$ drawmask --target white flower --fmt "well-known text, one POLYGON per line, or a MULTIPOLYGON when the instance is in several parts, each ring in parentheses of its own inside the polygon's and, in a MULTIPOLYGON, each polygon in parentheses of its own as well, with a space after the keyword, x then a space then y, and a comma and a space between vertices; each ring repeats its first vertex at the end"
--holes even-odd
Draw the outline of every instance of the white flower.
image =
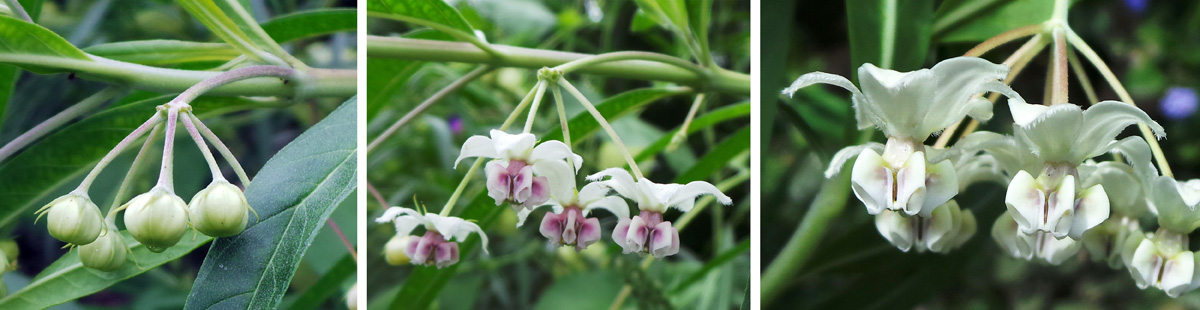
MULTIPOLYGON (((552 246, 564 245, 575 246, 576 250, 581 250, 600 240, 601 232, 598 219, 585 217, 595 208, 604 209, 622 219, 629 219, 629 210, 625 200, 615 196, 608 196, 609 188, 599 183, 591 183, 576 191, 575 175, 565 163, 558 161, 550 161, 535 168, 535 172, 555 180, 549 187, 551 196, 547 203, 553 210, 544 217, 539 230, 550 242, 552 246)), ((522 226, 533 208, 518 210, 518 226, 522 226)))
POLYGON ((907 215, 920 215, 928 218, 936 207, 946 203, 958 193, 959 187, 957 174, 950 159, 939 159, 936 164, 932 164, 927 159, 924 146, 911 140, 889 139, 886 145, 882 147, 883 155, 879 155, 876 150, 882 148, 877 144, 869 144, 845 148, 836 154, 825 176, 831 177, 839 171, 842 164, 857 151, 858 155, 852 169, 851 182, 853 191, 857 198, 863 202, 869 214, 876 215, 886 210, 902 212, 907 215))
POLYGON ((947 253, 965 243, 976 231, 976 222, 973 213, 969 210, 962 210, 953 199, 939 207, 928 218, 917 216, 906 216, 894 211, 884 211, 877 215, 875 221, 878 231, 891 243, 901 250, 906 252, 915 247, 920 253, 927 250, 938 253, 947 253))
POLYGON ((623 247, 625 253, 636 252, 642 254, 651 254, 658 258, 677 254, 680 245, 677 228, 668 221, 663 221, 662 214, 669 208, 674 208, 684 212, 691 210, 697 197, 704 195, 713 195, 718 202, 727 205, 732 204, 732 200, 709 182, 694 181, 685 185, 677 184, 658 184, 644 178, 635 181, 629 173, 619 168, 609 168, 586 178, 617 192, 617 194, 635 201, 642 212, 630 219, 621 218, 613 233, 613 240, 623 247), (610 178, 601 181, 605 176, 610 178))
POLYGON ((1130 236, 1123 251, 1122 256, 1131 275, 1139 288, 1144 289, 1151 286, 1161 289, 1169 296, 1173 298, 1195 288, 1199 274, 1195 274, 1196 258, 1193 252, 1187 250, 1188 238, 1186 234, 1178 234, 1161 229, 1147 238, 1140 234, 1130 236))
POLYGON ((419 226, 426 227, 426 234, 419 238, 410 238, 409 242, 405 249, 405 253, 411 260, 413 264, 430 266, 435 265, 439 268, 451 265, 457 262, 459 258, 458 243, 449 241, 453 238, 463 242, 473 231, 481 237, 483 252, 487 253, 488 240, 486 235, 477 224, 455 217, 446 217, 430 213, 424 214, 412 209, 397 207, 390 207, 375 222, 380 223, 394 222, 397 235, 406 236, 419 226))
POLYGON ((1019 231, 1017 222, 1008 214, 1001 214, 994 223, 991 233, 996 242, 1011 256, 1027 260, 1037 258, 1053 265, 1057 265, 1076 254, 1082 245, 1082 243, 1069 238, 1058 239, 1046 232, 1037 231, 1032 234, 1026 234, 1019 231))
POLYGON ((535 146, 536 139, 533 134, 525 133, 513 135, 499 130, 492 130, 489 137, 476 135, 469 138, 463 145, 455 166, 463 159, 471 157, 496 158, 487 164, 485 171, 489 196, 495 200, 498 206, 505 201, 514 202, 514 208, 519 209, 532 207, 544 203, 549 197, 546 187, 557 180, 549 180, 543 176, 534 176, 535 167, 551 161, 571 161, 576 171, 581 167, 582 158, 572 152, 568 146, 561 142, 553 140, 544 142, 535 146))

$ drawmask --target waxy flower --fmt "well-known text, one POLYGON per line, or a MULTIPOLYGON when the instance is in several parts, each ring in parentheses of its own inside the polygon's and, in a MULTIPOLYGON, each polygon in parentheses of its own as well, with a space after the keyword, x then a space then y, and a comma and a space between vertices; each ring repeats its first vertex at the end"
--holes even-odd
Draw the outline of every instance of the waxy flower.
POLYGON ((1076 254, 1083 244, 1070 238, 1057 239, 1051 234, 1041 231, 1037 231, 1032 234, 1025 234, 1018 230, 1018 224, 1010 214, 1001 214, 993 225, 992 236, 1001 247, 1011 256, 1027 260, 1037 258, 1045 261, 1053 265, 1057 265, 1076 254))
POLYGON ((907 215, 929 217, 934 208, 947 202, 958 193, 958 185, 953 167, 947 160, 931 161, 922 143, 931 135, 951 125, 968 115, 979 120, 991 119, 992 102, 975 95, 985 92, 997 92, 1018 100, 1019 95, 1000 81, 1008 74, 1008 68, 977 57, 959 57, 942 61, 932 68, 908 72, 899 72, 880 68, 868 63, 858 69, 861 90, 843 77, 821 72, 808 73, 800 77, 782 93, 791 95, 801 88, 817 83, 825 83, 850 90, 859 128, 864 129, 874 126, 884 132, 889 139, 880 156, 878 146, 856 146, 841 150, 827 172, 827 178, 837 173, 842 163, 855 155, 859 155, 853 166, 851 180, 854 193, 864 203, 870 214, 879 214, 885 210, 900 211, 907 215))
POLYGON ((548 200, 550 194, 547 188, 550 181, 545 176, 534 176, 535 167, 551 161, 568 161, 573 164, 576 171, 581 167, 582 158, 572 152, 568 146, 559 141, 551 140, 535 145, 537 141, 534 135, 526 133, 512 135, 499 130, 492 130, 489 137, 476 135, 469 138, 463 145, 455 166, 463 159, 471 157, 496 158, 486 164, 485 170, 488 192, 498 206, 505 201, 512 202, 516 210, 540 205, 548 200))
POLYGON ((376 219, 377 223, 393 222, 398 236, 407 236, 420 225, 426 228, 426 233, 420 237, 410 237, 404 251, 413 264, 429 266, 435 266, 439 269, 456 263, 459 259, 459 252, 458 243, 450 241, 453 237, 461 242, 473 232, 480 236, 484 253, 487 253, 488 238, 477 224, 455 217, 446 217, 430 213, 424 214, 412 209, 397 207, 391 207, 386 210, 383 215, 376 219))
POLYGON ((906 216, 896 211, 884 211, 877 215, 875 223, 878 230, 887 240, 901 250, 906 252, 915 247, 918 252, 930 251, 940 253, 947 253, 965 243, 976 232, 976 219, 970 210, 962 210, 954 199, 935 209, 930 217, 906 216))
MULTIPOLYGON (((624 200, 615 196, 608 196, 609 188, 599 183, 591 183, 576 191, 575 174, 566 164, 558 161, 551 161, 537 168, 539 174, 548 176, 556 182, 550 183, 551 197, 547 203, 553 210, 544 216, 539 232, 549 240, 551 246, 573 246, 579 251, 600 240, 601 230, 598 219, 585 217, 594 209, 599 208, 604 209, 615 215, 620 219, 629 219, 628 206, 624 200)), ((518 226, 522 226, 532 208, 518 210, 518 226)))
POLYGON ((1188 251, 1188 235, 1175 233, 1165 229, 1161 229, 1147 238, 1140 233, 1130 236, 1126 243, 1122 256, 1131 275, 1139 288, 1144 289, 1151 286, 1161 289, 1170 297, 1177 297, 1183 293, 1196 288, 1198 273, 1195 272, 1197 263, 1196 257, 1192 251, 1188 251))
POLYGON ((1047 106, 1010 101, 1009 105, 1015 122, 1014 133, 1019 146, 1026 148, 1046 164, 1036 178, 1024 169, 1012 178, 1006 196, 1006 205, 1023 233, 1028 234, 1038 231, 1051 233, 1057 238, 1069 237, 1076 240, 1080 239, 1085 231, 1099 224, 1109 216, 1109 201, 1102 185, 1096 185, 1086 188, 1079 186, 1078 168, 1085 160, 1108 152, 1115 147, 1114 138, 1126 127, 1140 122, 1145 123, 1161 137, 1163 129, 1140 110, 1130 105, 1114 101, 1100 102, 1085 110, 1076 105, 1062 104, 1047 106))
POLYGON ((1147 212, 1146 198, 1143 194, 1143 188, 1141 180, 1133 173, 1133 168, 1123 163, 1113 162, 1105 162, 1098 164, 1087 164, 1080 166, 1080 176, 1085 176, 1084 187, 1089 187, 1093 185, 1104 185, 1109 201, 1112 214, 1106 221, 1082 234, 1084 245, 1094 261, 1105 261, 1111 268, 1121 268, 1125 266, 1120 253, 1130 236, 1142 233, 1137 219, 1147 212))
POLYGON ((586 178, 615 191, 621 196, 635 201, 642 212, 630 219, 621 218, 612 235, 615 242, 622 246, 624 253, 636 252, 642 254, 652 254, 658 259, 678 253, 680 243, 677 228, 669 221, 663 221, 662 213, 669 208, 674 208, 684 212, 691 210, 697 197, 704 195, 713 195, 717 201, 725 205, 732 205, 732 200, 709 182, 695 181, 685 184, 658 184, 644 178, 636 180, 625 170, 618 168, 609 168, 586 178))

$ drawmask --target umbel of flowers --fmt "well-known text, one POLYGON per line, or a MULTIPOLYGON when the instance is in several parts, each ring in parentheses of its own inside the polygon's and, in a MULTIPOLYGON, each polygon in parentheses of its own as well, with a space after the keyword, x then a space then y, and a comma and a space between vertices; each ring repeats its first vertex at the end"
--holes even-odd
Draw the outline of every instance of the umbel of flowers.
MULTIPOLYGON (((635 253, 662 258, 679 253, 681 244, 678 229, 663 217, 668 208, 689 212, 700 195, 713 195, 720 204, 731 204, 732 200, 709 182, 695 181, 684 184, 658 184, 642 176, 632 156, 608 123, 589 101, 563 77, 563 71, 543 67, 539 72, 539 82, 513 113, 517 115, 527 103, 532 103, 524 132, 513 135, 504 131, 507 125, 491 130, 488 136, 476 135, 467 139, 454 165, 471 156, 485 161, 486 193, 500 206, 507 203, 517 212, 517 227, 523 226, 528 216, 538 207, 547 206, 551 208, 543 218, 538 230, 547 240, 550 247, 568 246, 579 252, 602 240, 604 233, 598 218, 588 216, 599 208, 616 217, 618 223, 611 234, 613 241, 622 247, 625 253, 635 253), (563 137, 570 137, 566 122, 560 88, 573 95, 596 120, 623 152, 632 173, 621 168, 607 168, 586 178, 589 183, 578 186, 578 174, 583 166, 583 158, 570 149, 570 139, 540 141, 530 132, 539 102, 547 88, 551 88, 563 127, 563 137), (638 208, 638 213, 632 216, 626 199, 633 201, 638 208)), ((459 261, 458 247, 451 237, 461 242, 472 232, 478 233, 483 240, 486 253, 486 236, 474 223, 450 215, 454 203, 453 198, 439 214, 423 214, 415 210, 396 207, 389 208, 377 221, 381 223, 392 222, 396 224, 397 235, 385 248, 389 263, 446 267, 459 261), (425 226, 424 236, 408 236, 416 227, 425 226)), ((471 176, 469 171, 463 182, 467 182, 471 176)))

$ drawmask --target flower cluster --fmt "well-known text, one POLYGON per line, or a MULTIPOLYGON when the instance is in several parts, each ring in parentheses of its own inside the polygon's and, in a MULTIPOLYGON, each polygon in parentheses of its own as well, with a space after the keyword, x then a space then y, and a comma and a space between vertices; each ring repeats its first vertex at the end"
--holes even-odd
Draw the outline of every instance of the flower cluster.
POLYGON ((1152 161, 1148 141, 1136 136, 1117 140, 1118 135, 1130 125, 1140 125, 1159 140, 1165 135, 1162 127, 1137 107, 1123 102, 1103 101, 1086 108, 1061 101, 1046 105, 1030 104, 998 80, 1006 75, 1008 68, 976 58, 963 57, 944 60, 932 68, 909 72, 890 71, 866 63, 859 71, 861 90, 840 76, 817 72, 804 75, 783 92, 789 94, 817 82, 850 89, 860 129, 875 127, 884 132, 888 141, 848 147, 836 153, 826 175, 831 178, 854 156, 850 182, 854 193, 875 218, 880 234, 899 249, 944 253, 966 242, 976 231, 975 218, 971 211, 960 208, 953 198, 971 183, 990 181, 1008 186, 1004 202, 1008 211, 996 218, 991 231, 992 237, 1008 255, 1027 260, 1035 259, 1058 265, 1085 247, 1093 259, 1115 268, 1126 268, 1140 288, 1157 287, 1173 298, 1200 286, 1199 257, 1188 248, 1188 234, 1200 226, 1200 180, 1178 181, 1169 176, 1160 176, 1152 161), (1004 94, 1014 122, 1011 135, 980 131, 961 137, 951 148, 929 147, 923 144, 930 135, 968 116, 983 122, 991 117, 991 103, 978 95, 985 92, 1004 94), (1153 233, 1143 232, 1138 220, 1148 213, 1157 217, 1159 228, 1153 233), (1112 153, 1114 160, 1097 162, 1097 157, 1112 153))
MULTIPOLYGON (((124 210, 124 224, 132 238, 152 252, 162 252, 179 242, 191 226, 201 233, 215 237, 226 237, 240 234, 247 225, 251 209, 242 190, 229 182, 221 174, 200 132, 224 151, 224 145, 191 112, 190 105, 173 101, 158 108, 158 112, 118 144, 87 176, 77 189, 52 201, 38 211, 39 217, 46 216, 49 233, 55 238, 72 246, 78 246, 80 259, 84 266, 103 271, 114 271, 124 267, 129 248, 115 223, 117 213, 124 210), (149 136, 135 161, 134 168, 153 143, 160 130, 165 131, 163 158, 158 184, 146 192, 134 197, 124 204, 111 208, 106 217, 102 217, 100 209, 88 196, 88 190, 98 173, 129 144, 149 132, 149 136), (173 192, 172 162, 173 138, 178 122, 183 124, 205 156, 213 175, 213 182, 194 196, 189 204, 173 192)), ((226 157, 241 175, 241 169, 226 150, 226 157)), ((119 194, 123 194, 129 181, 128 177, 119 194)), ((248 179, 243 178, 243 183, 248 183, 248 179)))
MULTIPOLYGON (((679 253, 681 245, 678 228, 663 217, 669 207, 688 213, 700 195, 713 195, 719 203, 728 205, 733 201, 712 184, 702 181, 695 181, 685 184, 661 184, 652 182, 641 175, 627 150, 625 155, 633 174, 621 168, 608 168, 584 178, 589 182, 580 187, 578 181, 584 158, 571 150, 569 140, 540 141, 529 132, 538 102, 548 86, 561 87, 572 93, 592 114, 618 145, 624 148, 619 139, 591 104, 564 79, 561 71, 545 68, 539 71, 540 81, 531 94, 533 104, 524 132, 514 135, 501 130, 491 130, 488 136, 477 135, 467 138, 454 165, 465 159, 473 157, 486 160, 485 171, 487 193, 498 207, 506 203, 516 211, 519 228, 536 208, 547 206, 551 209, 543 217, 538 231, 548 240, 549 247, 567 246, 579 252, 600 241, 604 235, 599 218, 589 217, 595 209, 603 209, 617 218, 617 224, 611 234, 613 241, 622 247, 625 253, 635 253, 662 258, 679 253), (634 202, 638 209, 632 217, 627 200, 634 202)), ((451 233, 461 242, 466 236, 465 229, 479 233, 486 243, 486 236, 476 225, 459 218, 449 216, 448 208, 443 210, 441 215, 425 214, 409 209, 391 207, 377 222, 396 222, 398 235, 386 244, 388 262, 395 265, 410 263, 441 268, 455 263, 459 259, 457 243, 451 242, 451 233), (417 223, 423 223, 426 229, 423 237, 409 236, 417 223)), ((553 93, 563 119, 561 96, 557 87, 553 93)), ((451 200, 446 208, 454 206, 451 200)))

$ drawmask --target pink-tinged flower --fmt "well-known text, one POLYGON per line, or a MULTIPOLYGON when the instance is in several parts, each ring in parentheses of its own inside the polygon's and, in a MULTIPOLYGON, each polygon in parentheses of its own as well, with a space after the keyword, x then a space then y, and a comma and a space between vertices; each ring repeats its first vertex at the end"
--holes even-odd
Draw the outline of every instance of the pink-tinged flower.
POLYGON ((536 145, 536 139, 534 135, 527 133, 513 135, 497 130, 492 130, 489 137, 477 135, 469 138, 463 145, 455 166, 463 159, 471 157, 496 158, 485 166, 485 171, 489 196, 499 205, 505 201, 511 202, 515 209, 527 209, 544 203, 549 199, 548 184, 552 181, 543 176, 535 176, 535 168, 550 162, 570 162, 576 171, 581 167, 582 158, 572 152, 568 146, 559 141, 551 140, 536 145))
POLYGON ((383 215, 376 219, 377 223, 393 222, 398 235, 408 235, 418 226, 426 227, 426 233, 418 238, 410 238, 404 252, 411 259, 411 263, 416 265, 435 266, 440 269, 458 262, 459 258, 458 242, 451 242, 452 238, 463 241, 473 232, 480 236, 484 253, 487 253, 488 238, 477 224, 455 217, 445 217, 435 214, 424 214, 412 209, 397 207, 391 207, 386 210, 383 215))
POLYGON ((684 212, 691 210, 697 197, 704 195, 713 195, 718 202, 727 205, 732 204, 732 200, 709 182, 696 181, 685 184, 658 184, 644 178, 635 181, 629 173, 619 168, 611 168, 587 177, 596 183, 616 191, 618 195, 636 201, 641 212, 631 219, 622 218, 613 232, 613 240, 623 247, 625 253, 636 252, 642 254, 651 254, 658 258, 676 254, 679 250, 680 243, 677 229, 668 221, 663 221, 662 213, 668 208, 675 208, 684 212), (605 177, 610 177, 606 180, 599 181, 605 177))
MULTIPOLYGON (((552 246, 573 246, 579 251, 600 240, 601 230, 598 219, 585 217, 594 209, 599 208, 604 209, 622 219, 629 219, 628 206, 624 200, 615 196, 608 196, 609 188, 593 182, 576 191, 575 175, 564 162, 552 161, 538 167, 537 172, 554 180, 550 187, 551 196, 547 204, 554 209, 544 216, 539 230, 549 241, 552 246)), ((517 225, 521 227, 533 208, 518 211, 519 221, 517 225)))

